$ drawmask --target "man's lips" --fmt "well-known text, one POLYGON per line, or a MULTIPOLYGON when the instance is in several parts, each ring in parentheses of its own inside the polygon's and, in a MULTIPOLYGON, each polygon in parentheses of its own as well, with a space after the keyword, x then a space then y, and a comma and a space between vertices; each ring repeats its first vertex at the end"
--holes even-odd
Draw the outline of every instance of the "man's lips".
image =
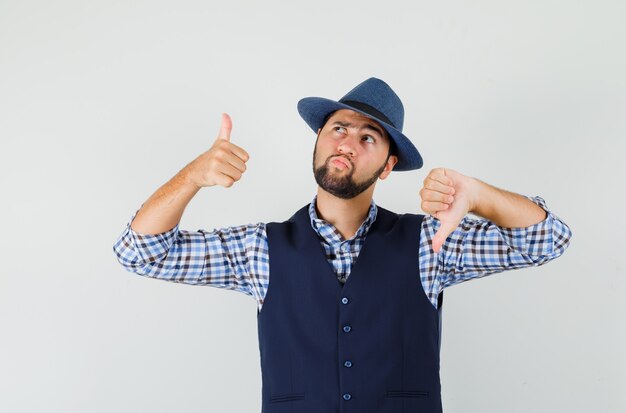
POLYGON ((348 160, 341 156, 340 156, 333 158, 331 162, 335 165, 343 166, 343 167, 347 169, 351 169, 351 164, 348 160))

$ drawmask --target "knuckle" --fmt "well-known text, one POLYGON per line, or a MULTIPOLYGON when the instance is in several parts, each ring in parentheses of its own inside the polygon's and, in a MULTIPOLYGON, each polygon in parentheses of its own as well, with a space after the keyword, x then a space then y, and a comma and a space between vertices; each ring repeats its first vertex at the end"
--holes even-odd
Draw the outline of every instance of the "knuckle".
POLYGON ((218 153, 223 153, 227 151, 227 146, 226 146, 228 142, 221 140, 218 142, 216 147, 215 148, 215 152, 218 153))
POLYGON ((222 156, 223 156, 223 152, 217 148, 218 149, 214 150, 210 159, 214 160, 216 161, 221 160, 222 156))
POLYGON ((215 175, 217 172, 217 163, 215 162, 212 162, 208 163, 206 168, 205 175, 209 176, 211 175, 215 175))

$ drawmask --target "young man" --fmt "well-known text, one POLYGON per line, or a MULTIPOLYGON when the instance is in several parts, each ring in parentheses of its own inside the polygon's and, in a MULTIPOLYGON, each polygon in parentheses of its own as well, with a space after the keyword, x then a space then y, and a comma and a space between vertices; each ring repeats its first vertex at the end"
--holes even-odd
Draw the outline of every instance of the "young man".
POLYGON ((571 230, 550 211, 541 197, 532 198, 497 189, 479 180, 444 167, 431 170, 423 183, 421 208, 429 215, 409 214, 398 215, 376 205, 372 197, 377 179, 386 179, 393 170, 416 170, 423 165, 420 153, 402 131, 404 112, 400 99, 385 82, 372 77, 358 85, 338 101, 309 97, 297 103, 301 116, 317 134, 312 165, 319 190, 311 203, 295 213, 288 221, 195 232, 179 230, 178 225, 186 205, 202 187, 218 185, 229 187, 245 173, 248 152, 230 142, 231 120, 225 113, 216 142, 152 195, 135 214, 113 248, 120 262, 129 271, 160 279, 236 290, 252 296, 258 303, 258 332, 263 384, 262 395, 263 412, 397 412, 404 411, 441 412, 439 361, 443 289, 467 280, 510 269, 541 265, 561 255, 570 243, 571 230), (484 219, 465 217, 470 211, 484 219))

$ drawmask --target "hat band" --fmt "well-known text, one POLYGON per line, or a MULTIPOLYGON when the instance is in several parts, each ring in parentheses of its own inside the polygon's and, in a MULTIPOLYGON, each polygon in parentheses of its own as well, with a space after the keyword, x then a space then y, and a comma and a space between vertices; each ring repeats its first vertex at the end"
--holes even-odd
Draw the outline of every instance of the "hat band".
POLYGON ((373 107, 364 103, 356 101, 348 100, 340 100, 339 102, 353 107, 360 110, 389 124, 397 129, 394 123, 389 120, 384 114, 373 107))

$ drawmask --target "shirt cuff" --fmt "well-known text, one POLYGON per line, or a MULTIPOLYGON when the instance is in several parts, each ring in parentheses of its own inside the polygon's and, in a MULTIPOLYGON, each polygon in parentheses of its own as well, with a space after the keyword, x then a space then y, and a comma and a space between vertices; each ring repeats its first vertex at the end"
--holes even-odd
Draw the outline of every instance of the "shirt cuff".
POLYGON ((146 263, 156 262, 165 258, 172 245, 178 236, 180 223, 178 223, 171 229, 161 233, 155 234, 142 234, 135 231, 130 227, 136 215, 141 208, 141 206, 132 216, 127 225, 127 230, 131 244, 141 262, 146 263))
POLYGON ((554 247, 553 228, 555 218, 548 208, 544 199, 538 196, 532 197, 522 195, 546 211, 546 218, 542 221, 530 226, 522 228, 500 228, 505 241, 509 245, 521 254, 536 257, 550 256, 554 254, 554 247))

